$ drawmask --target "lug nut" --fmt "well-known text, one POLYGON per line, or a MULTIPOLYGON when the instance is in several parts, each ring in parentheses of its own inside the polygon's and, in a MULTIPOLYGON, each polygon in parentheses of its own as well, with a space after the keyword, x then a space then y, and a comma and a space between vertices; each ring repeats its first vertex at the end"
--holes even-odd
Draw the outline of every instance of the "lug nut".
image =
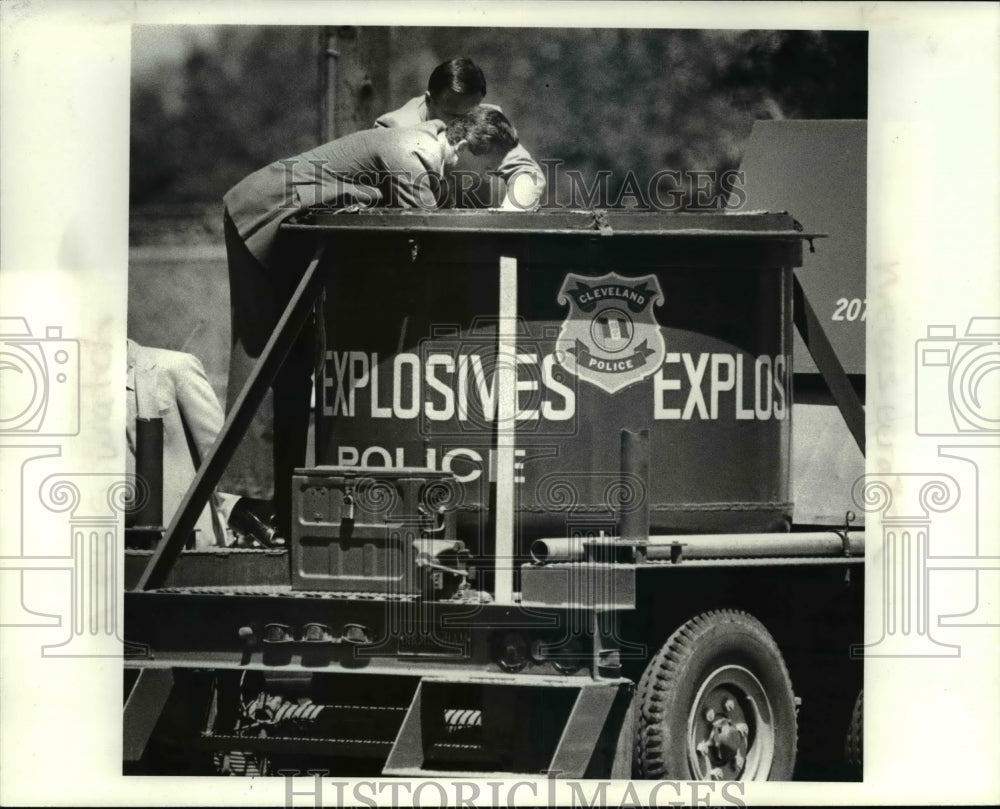
POLYGON ((701 741, 696 747, 697 752, 702 755, 707 757, 709 754, 709 744, 705 741, 701 741))
POLYGON ((734 700, 730 698, 725 701, 724 706, 726 713, 732 712, 735 708, 735 704, 734 700))
POLYGON ((706 721, 710 722, 714 721, 716 715, 714 709, 708 708, 705 713, 705 717, 706 721))
POLYGON ((747 737, 749 732, 748 725, 745 723, 736 723, 735 727, 738 732, 745 737, 747 737))
POLYGON ((711 770, 709 774, 709 778, 714 781, 723 780, 724 774, 721 768, 716 767, 711 770))

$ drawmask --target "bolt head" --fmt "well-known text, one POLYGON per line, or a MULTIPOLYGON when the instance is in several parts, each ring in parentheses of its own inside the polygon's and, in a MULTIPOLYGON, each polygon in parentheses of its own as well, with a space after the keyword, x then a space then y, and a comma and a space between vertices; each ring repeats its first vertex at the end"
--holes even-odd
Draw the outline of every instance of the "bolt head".
POLYGON ((735 709, 736 705, 734 700, 730 698, 725 701, 724 706, 725 710, 727 713, 731 712, 735 709))
POLYGON ((706 741, 702 741, 697 744, 696 749, 698 753, 702 755, 707 757, 709 754, 709 746, 706 741))
POLYGON ((709 778, 714 781, 723 780, 724 774, 721 768, 716 767, 711 770, 709 774, 709 778))
POLYGON ((710 722, 714 721, 716 715, 714 709, 708 708, 705 713, 705 717, 706 721, 710 722))

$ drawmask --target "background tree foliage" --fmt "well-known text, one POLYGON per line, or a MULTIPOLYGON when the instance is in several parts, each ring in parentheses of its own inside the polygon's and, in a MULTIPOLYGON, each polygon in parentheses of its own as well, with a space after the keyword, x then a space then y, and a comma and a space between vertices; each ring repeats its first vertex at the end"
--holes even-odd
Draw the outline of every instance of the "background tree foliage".
MULTIPOLYGON (((489 82, 487 100, 501 104, 536 159, 555 158, 564 161, 561 171, 575 170, 590 178, 603 169, 620 179, 630 170, 641 180, 661 169, 718 171, 736 167, 755 118, 867 118, 867 36, 865 32, 444 28, 396 28, 391 30, 390 96, 395 107, 422 91, 432 67, 452 55, 469 55, 482 66, 489 82)), ((133 205, 215 202, 242 177, 269 162, 307 149, 318 143, 318 29, 311 27, 260 27, 222 26, 198 43, 180 66, 134 78, 132 91, 131 200, 133 205)))

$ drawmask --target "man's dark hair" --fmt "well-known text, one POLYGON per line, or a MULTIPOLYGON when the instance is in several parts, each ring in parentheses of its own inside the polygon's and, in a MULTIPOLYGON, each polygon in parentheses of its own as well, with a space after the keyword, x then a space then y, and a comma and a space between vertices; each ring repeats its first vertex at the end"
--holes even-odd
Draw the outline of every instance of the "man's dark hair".
POLYGON ((486 96, 486 81, 482 70, 470 59, 466 57, 457 57, 442 63, 433 70, 428 81, 427 89, 432 97, 438 97, 445 89, 460 95, 478 94, 482 96, 486 96))
POLYGON ((448 142, 453 145, 464 139, 468 142, 470 152, 474 155, 493 153, 505 154, 518 145, 519 140, 516 130, 501 111, 493 108, 478 106, 466 114, 455 118, 447 124, 446 135, 448 142))

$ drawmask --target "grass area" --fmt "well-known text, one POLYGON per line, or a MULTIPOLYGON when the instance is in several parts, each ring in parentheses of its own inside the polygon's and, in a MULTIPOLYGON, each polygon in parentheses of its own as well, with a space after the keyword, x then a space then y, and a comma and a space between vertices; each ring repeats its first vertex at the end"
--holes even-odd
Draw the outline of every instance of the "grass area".
POLYGON ((154 347, 187 351, 200 359, 221 402, 225 401, 230 336, 228 279, 224 251, 220 244, 218 250, 208 247, 200 249, 160 247, 134 248, 130 254, 128 290, 128 336, 142 344, 154 347))

